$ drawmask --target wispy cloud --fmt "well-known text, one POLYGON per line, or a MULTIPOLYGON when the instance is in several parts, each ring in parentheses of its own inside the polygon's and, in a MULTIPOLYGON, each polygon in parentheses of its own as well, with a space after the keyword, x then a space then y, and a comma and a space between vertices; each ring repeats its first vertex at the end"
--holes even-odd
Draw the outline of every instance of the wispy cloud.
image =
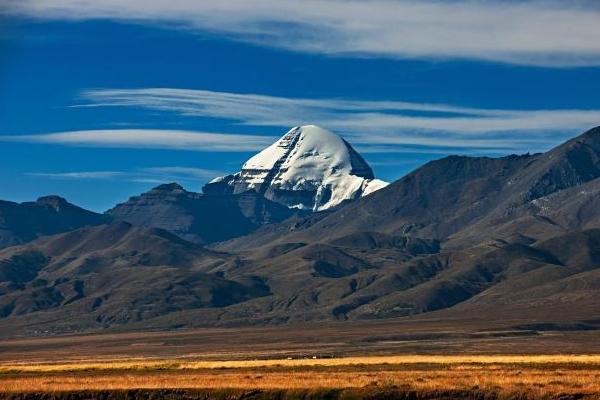
POLYGON ((399 151, 403 148, 415 152, 433 148, 449 150, 454 148, 507 151, 534 151, 543 150, 581 131, 600 124, 600 110, 559 109, 555 110, 508 110, 475 108, 444 104, 420 103, 393 101, 372 101, 333 99, 311 99, 279 97, 251 94, 241 94, 210 91, 161 88, 139 89, 104 89, 85 91, 82 96, 87 103, 78 106, 85 107, 137 107, 179 113, 183 115, 225 119, 244 125, 288 127, 310 123, 318 124, 344 135, 364 152, 376 152, 399 151))
POLYGON ((129 171, 88 171, 66 172, 30 172, 25 175, 58 180, 106 180, 111 181, 115 180, 131 182, 156 183, 157 184, 171 182, 189 182, 193 183, 204 182, 218 176, 222 176, 226 172, 215 170, 176 166, 169 166, 165 167, 156 167, 140 168, 129 171))
POLYGON ((81 171, 79 172, 63 172, 57 173, 35 172, 26 173, 26 175, 46 178, 66 180, 111 180, 117 178, 123 177, 123 173, 115 171, 81 171))
POLYGON ((171 130, 120 129, 113 130, 94 130, 61 132, 44 134, 0 136, 0 142, 24 142, 58 144, 89 147, 132 148, 163 149, 222 152, 248 152, 260 150, 273 142, 276 138, 267 136, 217 133, 171 130))
MULTIPOLYGON (((402 152, 409 153, 472 153, 500 154, 512 152, 543 151, 582 131, 600 124, 600 110, 559 109, 555 110, 516 110, 484 109, 445 104, 337 99, 319 99, 293 98, 196 90, 161 88, 140 89, 102 89, 86 91, 82 95, 83 103, 73 107, 134 107, 178 113, 183 115, 222 119, 237 125, 257 127, 279 127, 282 132, 293 126, 307 124, 318 124, 346 137, 360 151, 366 153, 402 152)), ((150 129, 109 129, 103 130, 73 131, 31 135, 0 136, 0 142, 7 141, 57 144, 85 147, 129 148, 183 150, 218 152, 253 152, 261 150, 276 140, 278 136, 150 129)))
POLYGON ((157 167, 145 168, 141 170, 145 172, 149 173, 166 176, 174 178, 193 179, 200 179, 213 178, 217 175, 222 175, 226 172, 210 169, 205 169, 189 167, 173 166, 171 167, 157 167))
POLYGON ((461 58, 553 67, 600 65, 600 6, 594 0, 570 1, 546 0, 514 1, 432 0, 372 0, 368 1, 350 0, 238 0, 216 1, 178 0, 165 1, 155 0, 5 0, 0 10, 6 13, 44 19, 84 20, 89 19, 109 19, 165 26, 202 32, 219 33, 232 39, 298 51, 314 53, 436 59, 461 58))

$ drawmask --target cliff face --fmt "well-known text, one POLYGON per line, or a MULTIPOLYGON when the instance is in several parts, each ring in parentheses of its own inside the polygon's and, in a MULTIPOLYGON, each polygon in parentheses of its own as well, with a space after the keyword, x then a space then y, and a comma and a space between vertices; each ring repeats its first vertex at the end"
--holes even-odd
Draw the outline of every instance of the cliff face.
POLYGON ((138 196, 132 197, 127 201, 118 205, 106 213, 114 219, 128 222, 137 226, 164 229, 194 243, 204 244, 220 241, 247 234, 261 226, 270 223, 279 222, 292 215, 293 211, 286 207, 269 200, 257 193, 253 192, 234 194, 208 195, 186 191, 178 184, 172 183, 161 185, 138 196))

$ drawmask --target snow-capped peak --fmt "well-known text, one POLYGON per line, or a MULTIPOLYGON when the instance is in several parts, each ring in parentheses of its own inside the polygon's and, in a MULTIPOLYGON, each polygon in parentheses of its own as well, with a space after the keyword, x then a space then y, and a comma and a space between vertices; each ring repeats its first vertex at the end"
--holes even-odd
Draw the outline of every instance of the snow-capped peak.
POLYGON ((262 193, 268 198, 294 208, 318 210, 326 209, 339 204, 345 200, 352 199, 368 194, 387 185, 387 183, 374 178, 372 170, 363 158, 341 137, 329 131, 314 125, 294 127, 274 143, 244 163, 241 171, 233 175, 215 179, 203 188, 206 193, 224 190, 235 193, 252 190, 262 193))

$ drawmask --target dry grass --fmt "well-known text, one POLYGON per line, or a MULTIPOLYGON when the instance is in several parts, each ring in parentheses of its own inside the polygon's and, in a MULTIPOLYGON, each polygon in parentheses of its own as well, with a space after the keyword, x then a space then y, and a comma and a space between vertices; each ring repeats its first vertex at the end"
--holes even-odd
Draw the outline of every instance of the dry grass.
POLYGON ((0 368, 0 392, 129 389, 135 388, 156 389, 180 388, 217 389, 228 388, 251 389, 359 388, 368 386, 391 387, 423 391, 444 390, 470 390, 474 388, 499 392, 566 393, 600 394, 600 356, 590 355, 564 356, 413 356, 353 357, 333 359, 295 359, 232 361, 206 361, 152 360, 127 362, 44 364, 3 364, 0 368))
POLYGON ((76 362, 31 364, 31 363, 0 363, 0 373, 47 372, 104 371, 113 370, 184 370, 256 368, 281 367, 334 367, 364 365, 396 365, 419 364, 450 365, 489 364, 529 364, 544 365, 567 364, 573 363, 583 365, 600 364, 600 355, 537 355, 533 356, 511 355, 471 355, 467 356, 423 355, 404 355, 400 356, 370 356, 314 359, 310 358, 288 359, 258 359, 254 360, 192 361, 184 359, 166 359, 160 360, 144 359, 132 361, 114 360, 104 360, 100 362, 93 362, 82 360, 76 362))

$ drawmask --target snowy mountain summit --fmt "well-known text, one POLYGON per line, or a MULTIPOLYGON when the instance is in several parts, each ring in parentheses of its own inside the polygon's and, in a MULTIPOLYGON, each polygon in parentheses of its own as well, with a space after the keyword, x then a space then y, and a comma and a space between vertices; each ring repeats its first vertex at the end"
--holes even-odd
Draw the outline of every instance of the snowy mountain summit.
POLYGON ((251 190, 263 194, 266 198, 293 208, 319 211, 338 205, 345 200, 358 198, 384 187, 388 183, 375 178, 372 170, 363 158, 344 139, 333 133, 312 124, 293 128, 273 144, 248 160, 239 173, 217 178, 204 186, 203 191, 207 194, 236 194, 251 190))

